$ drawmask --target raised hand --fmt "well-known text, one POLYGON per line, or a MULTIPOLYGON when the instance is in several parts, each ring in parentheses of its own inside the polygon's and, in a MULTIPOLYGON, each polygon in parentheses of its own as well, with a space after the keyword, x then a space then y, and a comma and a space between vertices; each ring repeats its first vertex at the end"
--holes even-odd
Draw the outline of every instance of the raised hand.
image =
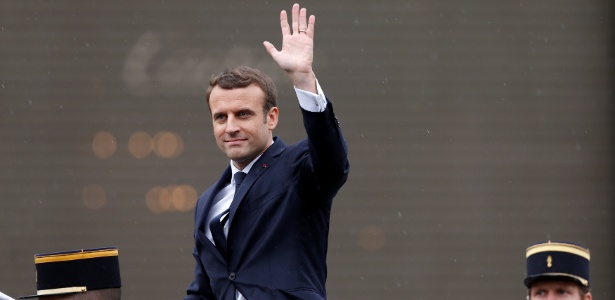
POLYGON ((299 4, 294 4, 292 8, 292 28, 290 23, 289 25, 287 14, 285 10, 281 11, 280 16, 281 29, 283 38, 281 50, 278 51, 274 45, 267 41, 263 43, 266 49, 272 57, 284 71, 286 71, 294 85, 298 88, 315 93, 317 93, 315 76, 312 69, 313 55, 313 45, 315 16, 311 15, 308 20, 306 8, 300 8, 299 4))

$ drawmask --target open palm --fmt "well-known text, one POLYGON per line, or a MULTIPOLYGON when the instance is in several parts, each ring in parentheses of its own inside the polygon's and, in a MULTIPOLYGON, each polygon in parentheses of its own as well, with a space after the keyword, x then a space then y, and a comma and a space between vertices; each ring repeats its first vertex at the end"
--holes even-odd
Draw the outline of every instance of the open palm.
POLYGON ((307 12, 305 8, 300 8, 298 4, 294 4, 292 10, 292 24, 289 24, 286 11, 281 11, 280 16, 281 28, 283 37, 281 49, 278 51, 274 45, 267 41, 264 42, 265 48, 282 69, 288 73, 295 85, 299 84, 310 77, 314 77, 312 68, 313 56, 313 45, 315 17, 313 15, 307 18, 307 12))

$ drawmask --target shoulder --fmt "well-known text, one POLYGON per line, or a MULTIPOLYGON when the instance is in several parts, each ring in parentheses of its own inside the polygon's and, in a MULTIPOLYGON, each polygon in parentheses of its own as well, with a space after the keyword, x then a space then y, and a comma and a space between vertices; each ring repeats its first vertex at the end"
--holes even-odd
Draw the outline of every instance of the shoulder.
POLYGON ((196 215, 197 218, 202 215, 201 211, 204 211, 207 205, 207 201, 210 197, 211 194, 214 187, 215 186, 211 186, 204 192, 200 195, 197 201, 195 209, 196 215))
POLYGON ((225 169, 225 170, 217 181, 201 194, 198 199, 195 210, 198 212, 204 210, 207 206, 208 201, 213 198, 214 194, 215 193, 225 186, 225 183, 230 182, 232 172, 230 166, 225 169))

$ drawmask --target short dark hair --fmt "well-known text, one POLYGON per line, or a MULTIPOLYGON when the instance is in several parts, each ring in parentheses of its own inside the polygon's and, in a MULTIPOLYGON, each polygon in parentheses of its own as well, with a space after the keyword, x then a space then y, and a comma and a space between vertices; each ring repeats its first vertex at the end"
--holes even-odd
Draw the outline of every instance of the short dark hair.
POLYGON ((209 85, 206 91, 206 99, 209 106, 210 94, 214 87, 219 86, 220 88, 227 89, 244 88, 254 83, 262 89, 265 94, 265 102, 263 108, 265 116, 271 108, 277 106, 277 90, 271 78, 261 71, 245 66, 238 66, 240 67, 230 68, 219 74, 210 78, 209 85))
POLYGON ((584 298, 586 294, 590 293, 590 287, 585 286, 581 286, 579 287, 580 289, 581 299, 583 299, 584 298))

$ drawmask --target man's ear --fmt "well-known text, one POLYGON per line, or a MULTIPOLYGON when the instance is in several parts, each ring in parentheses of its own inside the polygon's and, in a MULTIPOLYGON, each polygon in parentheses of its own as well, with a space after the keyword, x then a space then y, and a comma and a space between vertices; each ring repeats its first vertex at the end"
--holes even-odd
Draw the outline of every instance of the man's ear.
POLYGON ((584 300, 592 300, 592 296, 590 292, 588 292, 583 299, 584 300))
POLYGON ((277 107, 272 107, 269 111, 267 115, 267 120, 268 128, 271 130, 275 129, 277 125, 278 121, 279 112, 277 107))

